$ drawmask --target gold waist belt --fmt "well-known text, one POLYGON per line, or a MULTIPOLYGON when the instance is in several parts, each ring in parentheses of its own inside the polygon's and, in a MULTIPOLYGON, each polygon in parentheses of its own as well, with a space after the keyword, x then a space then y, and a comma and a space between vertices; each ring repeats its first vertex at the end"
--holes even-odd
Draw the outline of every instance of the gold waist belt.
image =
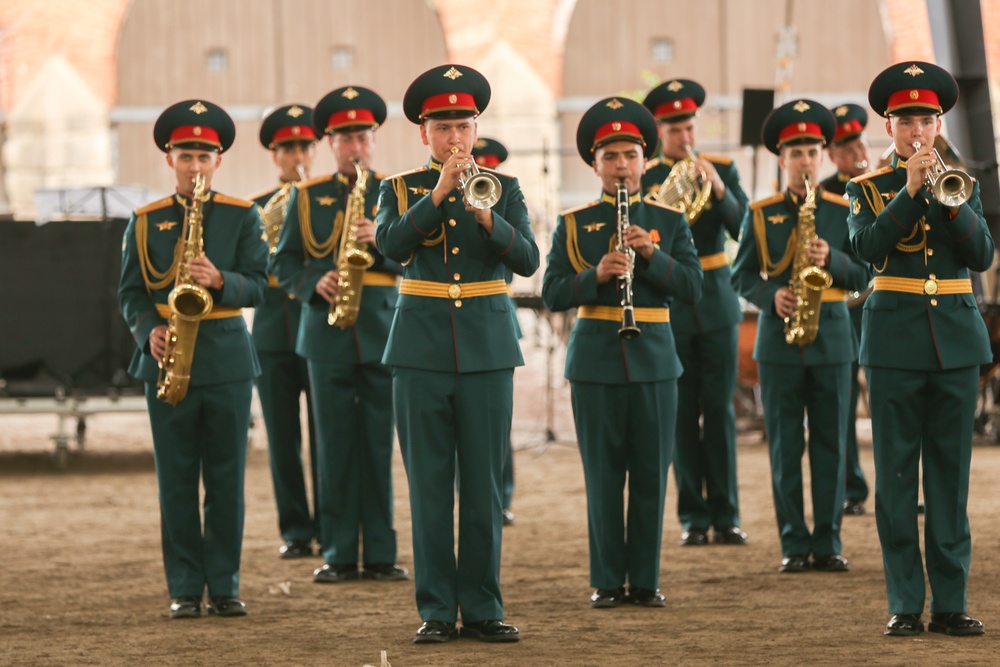
POLYGON ((725 252, 716 253, 698 258, 704 271, 717 269, 729 265, 729 258, 725 252))
POLYGON ((363 281, 363 286, 396 286, 398 278, 396 274, 387 272, 371 271, 365 271, 363 281))
POLYGON ((483 296, 506 294, 508 289, 505 281, 501 279, 477 282, 463 283, 443 283, 413 279, 402 279, 399 288, 399 294, 428 297, 451 299, 469 298, 483 296))
MULTIPOLYGON (((242 316, 242 308, 226 306, 213 306, 212 310, 206 315, 202 319, 208 320, 242 316)), ((169 318, 172 313, 168 304, 157 303, 155 304, 158 314, 164 318, 169 318)))
POLYGON ((821 302, 836 302, 845 301, 847 296, 846 291, 840 288, 828 288, 823 290, 821 297, 821 302))
POLYGON ((941 280, 933 279, 905 278, 880 276, 874 278, 873 287, 875 291, 889 291, 928 295, 972 293, 971 280, 967 278, 963 279, 947 279, 941 280))
POLYGON ((280 287, 278 280, 273 274, 268 274, 268 286, 276 288, 280 287))
MULTIPOLYGON (((604 320, 618 322, 622 321, 623 307, 584 305, 578 307, 577 318, 604 320)), ((665 323, 670 321, 669 308, 645 307, 634 307, 634 314, 636 322, 655 323, 665 323)))

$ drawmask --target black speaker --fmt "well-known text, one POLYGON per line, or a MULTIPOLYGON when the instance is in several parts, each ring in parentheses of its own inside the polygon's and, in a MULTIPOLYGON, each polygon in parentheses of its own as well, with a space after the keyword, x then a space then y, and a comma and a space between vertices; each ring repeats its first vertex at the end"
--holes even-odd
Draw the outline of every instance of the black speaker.
POLYGON ((743 95, 741 129, 741 145, 755 147, 761 145, 761 131, 765 119, 774 106, 774 89, 754 89, 744 88, 743 95))

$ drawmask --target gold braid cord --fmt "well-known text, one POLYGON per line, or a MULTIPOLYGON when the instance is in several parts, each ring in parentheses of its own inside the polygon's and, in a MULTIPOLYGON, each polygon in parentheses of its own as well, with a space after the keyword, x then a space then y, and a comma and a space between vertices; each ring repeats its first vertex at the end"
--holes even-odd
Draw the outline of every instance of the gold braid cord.
POLYGON ((299 221, 304 250, 307 256, 319 259, 330 255, 337 244, 343 223, 343 211, 338 211, 334 221, 333 229, 329 238, 322 242, 318 241, 313 233, 311 219, 308 187, 299 190, 298 207, 299 221))
POLYGON ((570 262, 576 272, 580 273, 592 267, 592 265, 584 260, 579 248, 579 242, 577 222, 574 214, 564 214, 563 219, 567 236, 567 254, 570 262))
POLYGON ((142 274, 148 292, 163 289, 174 282, 177 270, 181 259, 184 236, 183 229, 174 250, 174 255, 171 265, 163 272, 158 271, 153 265, 149 257, 148 244, 148 217, 144 214, 137 217, 135 231, 137 247, 137 253, 142 274))
MULTIPOLYGON (((896 249, 907 253, 920 252, 926 248, 926 232, 924 228, 925 217, 921 217, 907 236, 896 243, 896 249), (906 244, 917 235, 919 230, 921 237, 918 243, 906 244)), ((861 181, 862 190, 868 203, 876 217, 882 213, 886 206, 878 188, 871 180, 861 181)), ((881 266, 871 264, 877 273, 883 273, 887 267, 888 255, 882 262, 881 266)))
POLYGON ((754 210, 754 230, 760 267, 764 270, 769 277, 777 276, 786 270, 791 263, 793 258, 798 239, 798 232, 797 227, 791 232, 783 255, 780 261, 772 264, 767 244, 766 229, 763 207, 754 210))

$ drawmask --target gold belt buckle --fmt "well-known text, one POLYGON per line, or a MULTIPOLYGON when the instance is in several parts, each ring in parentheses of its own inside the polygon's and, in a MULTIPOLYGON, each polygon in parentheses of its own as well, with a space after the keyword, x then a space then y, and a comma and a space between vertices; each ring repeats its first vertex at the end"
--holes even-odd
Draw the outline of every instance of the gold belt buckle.
POLYGON ((455 300, 459 299, 462 294, 462 288, 460 284, 450 284, 448 290, 448 295, 450 299, 455 300))
POLYGON ((937 280, 929 279, 924 281, 924 290, 925 294, 930 295, 936 295, 938 291, 937 280))

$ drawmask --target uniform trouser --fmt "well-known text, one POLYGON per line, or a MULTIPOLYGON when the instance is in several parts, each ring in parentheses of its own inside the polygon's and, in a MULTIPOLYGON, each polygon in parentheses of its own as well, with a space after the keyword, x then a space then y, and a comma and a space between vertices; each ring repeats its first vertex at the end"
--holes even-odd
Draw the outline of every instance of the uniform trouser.
POLYGON ((460 610, 464 623, 504 618, 499 578, 502 537, 501 468, 511 426, 513 397, 513 369, 473 373, 449 373, 397 367, 393 368, 393 392, 401 450, 408 477, 412 520, 414 571, 417 608, 422 620, 456 622, 460 610), (459 470, 458 553, 456 562, 453 517, 456 462, 459 470))
POLYGON ((734 326, 709 332, 675 335, 676 349, 685 371, 677 382, 677 430, 674 468, 678 489, 678 516, 684 530, 707 530, 711 525, 718 529, 740 525, 736 465, 736 438, 734 397, 737 377, 738 343, 738 328, 734 326))
POLYGON ((618 588, 628 581, 631 586, 646 589, 658 589, 663 516, 668 471, 673 451, 677 397, 676 380, 664 381, 615 385, 580 382, 571 382, 571 395, 577 435, 584 471, 587 496, 591 586, 600 589, 618 588), (628 482, 627 524, 624 497, 626 477, 628 482))
POLYGON ((840 526, 843 512, 846 426, 850 363, 806 367, 759 363, 758 368, 764 408, 765 424, 769 439, 773 494, 783 556, 814 554, 818 557, 841 553, 840 526), (808 414, 809 436, 808 441, 814 527, 811 535, 804 518, 802 460, 805 449, 804 418, 808 414))
POLYGON ((176 407, 156 399, 157 386, 152 383, 146 383, 146 397, 152 430, 161 512, 162 549, 170 597, 203 596, 206 587, 210 597, 239 595, 239 575, 244 519, 244 485, 252 380, 190 387, 186 396, 176 407), (199 484, 204 483, 204 531, 199 504, 199 484))
POLYGON ((512 442, 508 439, 503 462, 502 475, 502 505, 504 509, 510 509, 512 504, 512 499, 514 488, 514 468, 513 449, 512 442))
POLYGON ((264 421, 267 433, 270 465, 278 516, 280 534, 285 541, 308 541, 319 537, 317 481, 316 436, 306 360, 291 351, 257 352, 262 372, 256 381, 264 421), (306 395, 309 443, 311 486, 313 490, 313 509, 309 505, 302 454, 302 432, 300 414, 300 395, 304 391, 306 395))
POLYGON ((396 535, 393 527, 393 499, 391 469, 393 438, 392 384, 390 369, 380 363, 350 364, 310 360, 308 364, 318 442, 320 532, 325 563, 334 566, 358 563, 360 538, 363 534, 363 564, 395 564, 397 553, 396 535))
MULTIPOLYGON (((856 430, 857 412, 857 405, 859 394, 859 382, 858 378, 859 364, 853 363, 851 373, 851 392, 848 407, 849 411, 848 416, 846 447, 846 468, 845 472, 846 498, 853 501, 865 501, 869 494, 869 487, 860 464, 856 430)), ((849 309, 852 324, 859 341, 861 336, 861 324, 863 307, 859 304, 849 309)))
POLYGON ((876 367, 866 368, 871 404, 875 471, 875 515, 882 552, 890 613, 921 614, 925 599, 924 571, 921 557, 917 510, 920 460, 923 456, 924 535, 927 576, 931 590, 930 613, 966 612, 967 608, 967 581, 971 558, 971 535, 967 510, 974 415, 978 391, 978 366, 944 371, 913 371, 876 367))

